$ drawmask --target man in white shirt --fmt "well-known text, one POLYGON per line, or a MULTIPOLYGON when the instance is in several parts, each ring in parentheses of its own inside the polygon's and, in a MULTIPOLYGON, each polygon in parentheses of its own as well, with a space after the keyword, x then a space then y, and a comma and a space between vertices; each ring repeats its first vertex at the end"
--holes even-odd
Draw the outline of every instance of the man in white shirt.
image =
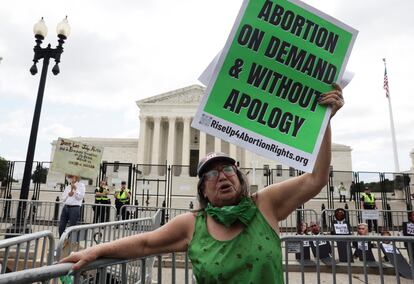
POLYGON ((61 197, 63 202, 64 202, 64 206, 61 213, 59 227, 59 236, 62 235, 69 221, 69 226, 76 225, 80 217, 80 210, 85 193, 85 185, 80 182, 80 177, 73 175, 67 175, 66 179, 67 179, 68 184, 65 188, 64 192, 63 192, 61 197))

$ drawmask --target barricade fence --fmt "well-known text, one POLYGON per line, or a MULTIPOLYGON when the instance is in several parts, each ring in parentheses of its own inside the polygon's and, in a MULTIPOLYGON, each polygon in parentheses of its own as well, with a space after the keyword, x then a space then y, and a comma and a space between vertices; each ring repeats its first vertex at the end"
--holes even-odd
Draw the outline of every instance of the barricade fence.
MULTIPOLYGON (((52 231, 57 240, 59 237, 58 228, 61 211, 64 204, 60 202, 29 200, 0 199, 0 237, 10 237, 27 233, 48 230, 52 231)), ((153 215, 157 210, 161 210, 161 224, 164 224, 176 216, 183 213, 191 211, 190 209, 157 207, 149 207, 133 205, 123 205, 120 209, 118 215, 115 206, 104 204, 92 204, 84 203, 81 207, 81 213, 79 224, 93 224, 98 223, 149 217, 153 215)), ((372 224, 373 230, 379 233, 384 230, 390 231, 392 235, 397 235, 402 229, 402 224, 408 220, 407 216, 409 211, 405 210, 376 210, 346 209, 346 220, 354 231, 356 231, 356 226, 362 222, 372 224), (375 220, 367 219, 368 218, 376 218, 375 220)), ((298 208, 284 220, 279 223, 279 229, 281 234, 295 234, 301 222, 309 223, 314 221, 318 221, 323 231, 327 233, 332 232, 332 225, 335 210, 331 209, 325 209, 319 212, 312 209, 304 209, 298 208)))
POLYGON ((414 278, 413 245, 413 237, 352 236, 305 235, 304 235, 298 235, 294 236, 285 236, 281 238, 283 251, 285 276, 285 283, 321 283, 322 278, 325 284, 331 278, 333 283, 352 283, 353 279, 357 283, 384 283, 390 281, 393 283, 408 283, 408 279, 412 281, 414 278))
POLYGON ((73 226, 66 229, 59 240, 56 251, 56 260, 59 260, 64 253, 66 255, 73 251, 76 251, 101 243, 109 242, 120 238, 154 230, 161 226, 161 210, 158 210, 150 216, 143 218, 110 222, 93 224, 81 225, 73 226))
MULTIPOLYGON (((121 238, 146 232, 154 230, 160 226, 161 220, 161 212, 159 209, 151 216, 144 218, 95 224, 83 225, 69 227, 63 234, 59 241, 56 250, 56 261, 68 255, 73 251, 78 251, 98 244, 112 241, 121 238)), ((152 275, 152 268, 155 261, 155 257, 148 257, 141 260, 136 260, 124 262, 120 265, 116 264, 110 264, 109 266, 97 267, 95 272, 85 274, 81 277, 83 281, 87 280, 90 283, 98 283, 96 282, 105 283, 109 280, 112 281, 121 281, 121 283, 151 283, 152 275)), ((80 281, 81 275, 75 275, 75 281, 80 281)))
MULTIPOLYGON (((331 279, 332 283, 408 283, 414 279, 413 252, 413 239, 408 237, 353 236, 328 236, 324 235, 314 236, 304 235, 306 236, 286 236, 281 238, 282 250, 282 259, 285 283, 325 283, 331 279), (406 243, 407 250, 398 249, 402 243, 406 243)), ((194 283, 194 278, 188 277, 178 279, 173 272, 170 280, 159 276, 156 280, 147 277, 150 270, 151 263, 146 260, 155 257, 151 256, 146 258, 133 260, 105 259, 99 259, 78 271, 74 272, 72 276, 67 276, 70 271, 71 264, 56 264, 0 275, 0 283, 30 283, 40 281, 47 283, 53 279, 55 284, 60 276, 61 281, 72 281, 72 283, 176 283, 194 283)), ((192 275, 191 264, 182 269, 188 275, 192 275)))
MULTIPOLYGON (((0 235, 11 237, 25 233, 36 232, 46 230, 51 230, 56 238, 59 238, 58 228, 61 211, 64 205, 63 203, 50 201, 28 200, 4 199, 0 199, 0 235)), ((100 214, 107 214, 108 218, 107 221, 112 221, 117 220, 116 211, 114 206, 103 204, 88 204, 84 203, 81 207, 81 212, 79 224, 87 224, 96 223, 99 221, 97 216, 100 214)))
MULTIPOLYGON (((86 203, 93 203, 95 189, 101 179, 107 180, 112 194, 118 189, 121 181, 125 181, 132 194, 130 205, 189 208, 197 203, 196 192, 196 187, 198 179, 192 167, 188 165, 146 164, 137 164, 117 162, 111 163, 105 162, 101 164, 99 177, 95 180, 84 180, 87 189, 85 197, 86 203)), ((313 200, 324 203, 326 207, 331 209, 339 206, 340 197, 339 188, 341 184, 346 188, 345 197, 347 201, 359 202, 360 194, 366 186, 370 187, 378 200, 380 209, 388 210, 387 206, 393 206, 392 202, 397 201, 402 204, 390 209, 412 209, 412 202, 411 193, 414 189, 414 173, 364 172, 341 171, 331 169, 329 183, 313 200)), ((51 162, 34 162, 32 173, 33 177, 29 190, 29 195, 35 200, 44 200, 55 199, 61 195, 65 185, 65 177, 49 171, 51 162)), ((303 173, 292 168, 286 168, 281 165, 263 165, 263 167, 251 168, 239 168, 245 173, 252 190, 260 189, 274 183, 280 182, 302 174, 303 173)), ((16 199, 20 194, 24 165, 24 161, 9 161, 7 176, 0 184, 0 197, 16 199)), ((357 203, 354 208, 358 208, 357 203)))
POLYGON ((0 242, 0 274, 32 268, 39 267, 46 265, 51 265, 53 260, 53 253, 55 246, 54 235, 49 231, 44 231, 7 239, 0 242))

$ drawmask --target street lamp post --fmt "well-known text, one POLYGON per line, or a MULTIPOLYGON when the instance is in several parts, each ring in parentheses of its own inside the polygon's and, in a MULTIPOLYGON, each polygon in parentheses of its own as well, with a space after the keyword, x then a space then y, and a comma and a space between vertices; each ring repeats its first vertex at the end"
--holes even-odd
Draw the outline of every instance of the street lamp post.
MULTIPOLYGON (((60 72, 58 64, 59 64, 61 55, 63 51, 63 45, 70 33, 70 27, 66 18, 57 25, 57 35, 59 39, 56 48, 51 48, 50 44, 45 48, 41 47, 42 42, 46 36, 48 30, 43 19, 34 25, 33 30, 36 40, 35 39, 36 44, 34 47, 34 57, 33 61, 34 63, 30 69, 31 74, 34 75, 38 72, 36 64, 37 64, 39 60, 43 59, 43 63, 39 86, 32 124, 28 147, 22 183, 20 195, 20 199, 28 199, 29 190, 32 173, 33 162, 37 137, 39 123, 47 72, 50 59, 54 59, 56 63, 52 69, 52 73, 56 76, 60 72)), ((25 206, 25 202, 20 202, 17 218, 18 222, 24 218, 25 206)))
POLYGON ((34 156, 37 136, 41 110, 45 85, 46 81, 48 67, 50 58, 54 58, 56 63, 52 70, 52 74, 56 75, 60 72, 58 64, 59 64, 61 55, 63 51, 63 46, 64 42, 70 33, 70 27, 66 17, 57 27, 58 39, 58 46, 54 49, 50 47, 50 43, 45 49, 40 46, 47 33, 47 28, 44 22, 43 18, 37 23, 35 24, 33 29, 36 40, 36 44, 34 48, 34 57, 33 61, 34 63, 30 69, 31 74, 34 75, 37 73, 37 62, 41 59, 43 59, 43 63, 37 97, 34 113, 29 141, 21 190, 20 199, 27 199, 28 197, 30 183, 34 156))

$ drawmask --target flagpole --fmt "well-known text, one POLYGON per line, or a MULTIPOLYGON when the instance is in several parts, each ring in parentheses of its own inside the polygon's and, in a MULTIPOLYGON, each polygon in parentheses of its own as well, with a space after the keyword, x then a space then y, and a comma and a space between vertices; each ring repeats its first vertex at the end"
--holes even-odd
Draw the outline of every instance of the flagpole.
POLYGON ((385 69, 384 80, 384 88, 386 91, 386 96, 388 100, 389 113, 390 119, 390 124, 392 140, 394 157, 394 164, 395 172, 400 172, 397 148, 395 130, 393 116, 391 101, 388 83, 388 77, 386 69, 386 60, 384 57, 383 60, 385 69))

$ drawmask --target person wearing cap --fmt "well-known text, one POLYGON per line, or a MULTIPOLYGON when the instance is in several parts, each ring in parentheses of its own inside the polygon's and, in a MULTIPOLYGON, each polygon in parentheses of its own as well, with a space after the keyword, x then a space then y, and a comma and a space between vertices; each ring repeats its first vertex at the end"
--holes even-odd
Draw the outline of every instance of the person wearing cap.
POLYGON ((66 180, 68 184, 62 194, 61 199, 64 204, 61 214, 60 218, 59 227, 59 236, 61 236, 65 230, 67 225, 72 226, 76 225, 80 218, 80 211, 82 203, 85 193, 85 185, 80 181, 80 177, 75 175, 68 174, 66 177, 66 180))
POLYGON ((94 206, 94 223, 103 222, 107 222, 109 221, 110 213, 110 207, 105 205, 111 205, 111 201, 109 195, 110 195, 110 191, 107 185, 107 181, 106 180, 102 180, 101 182, 100 180, 100 185, 95 190, 95 203, 98 206, 94 206), (104 205, 100 205, 102 204, 106 204, 104 205))
MULTIPOLYGON (((374 195, 369 187, 365 187, 364 193, 361 194, 361 207, 365 210, 375 210, 377 209, 375 196, 374 195)), ((367 219, 368 229, 370 233, 374 230, 377 234, 378 230, 378 223, 376 219, 367 219)))
MULTIPOLYGON (((88 263, 102 257, 128 259, 173 252, 187 252, 191 260, 193 272, 198 283, 283 283, 282 257, 278 223, 286 218, 297 208, 319 193, 328 182, 331 157, 331 129, 328 123, 312 173, 308 173, 271 185, 250 195, 247 179, 236 165, 236 160, 223 153, 210 153, 200 161, 198 168, 198 178, 197 191, 199 203, 198 210, 179 215, 157 230, 97 245, 71 255, 60 262, 74 262, 72 269, 76 270, 88 263)), ((344 104, 341 88, 334 83, 334 89, 322 95, 318 100, 319 105, 331 106, 331 118, 344 104)))
POLYGON ((121 207, 124 205, 129 205, 130 203, 130 198, 131 196, 130 191, 126 186, 126 182, 122 180, 121 184, 121 188, 114 193, 115 199, 115 204, 118 218, 119 216, 121 220, 123 220, 128 219, 129 215, 126 209, 124 208, 121 213, 121 207), (122 216, 119 215, 121 214, 122 216))

